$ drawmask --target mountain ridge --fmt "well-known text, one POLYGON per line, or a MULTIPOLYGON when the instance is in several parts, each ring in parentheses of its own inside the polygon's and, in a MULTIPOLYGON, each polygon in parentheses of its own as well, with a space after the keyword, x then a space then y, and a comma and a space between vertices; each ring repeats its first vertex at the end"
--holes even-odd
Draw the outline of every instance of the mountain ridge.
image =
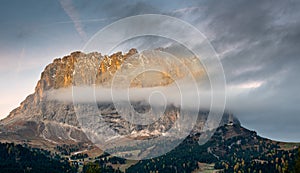
MULTIPOLYGON (((0 137, 2 141, 20 142, 31 141, 33 145, 37 144, 38 146, 49 145, 51 149, 57 144, 64 143, 68 143, 72 144, 81 141, 90 143, 86 136, 82 131, 77 119, 73 104, 66 101, 50 100, 45 93, 49 91, 73 86, 90 85, 95 82, 100 85, 109 86, 107 83, 111 82, 111 77, 120 67, 123 62, 129 57, 134 60, 129 63, 135 63, 139 67, 140 56, 133 57, 138 53, 136 49, 131 49, 126 53, 118 52, 108 56, 95 52, 86 54, 78 51, 71 53, 70 55, 54 59, 53 62, 46 66, 35 88, 35 92, 26 97, 24 101, 5 118, 0 121, 1 130, 0 137), (81 78, 74 81, 74 75, 75 71, 81 78), (87 71, 91 71, 98 75, 92 76, 87 71), (7 136, 12 139, 7 140, 7 136)), ((193 64, 196 58, 192 58, 179 62, 183 62, 195 70, 194 76, 199 75, 202 69, 198 70, 193 64)), ((148 61, 149 67, 153 63, 158 63, 165 65, 167 69, 177 67, 173 64, 169 65, 169 61, 157 59, 154 62, 148 61)), ((125 124, 125 131, 131 132, 136 131, 137 127, 131 129, 125 124)), ((173 76, 182 78, 183 70, 181 75, 177 68, 173 76)), ((225 114, 228 120, 222 121, 225 125, 229 120, 229 114, 225 114)), ((165 125, 174 121, 172 120, 166 120, 165 125)), ((140 84, 134 84, 133 87, 140 87, 140 84)), ((235 117, 234 122, 240 124, 235 117)), ((146 85, 152 87, 152 84, 147 83, 146 85)), ((110 107, 112 113, 114 112, 113 107, 110 107)), ((142 75, 142 77, 147 78, 147 75, 142 75)), ((168 82, 162 84, 163 85, 168 84, 168 82)), ((156 85, 161 84, 156 82, 156 85)), ((199 125, 200 128, 204 125, 199 125)), ((205 116, 202 120, 204 122, 205 116)), ((141 81, 140 79, 135 81, 141 81)))

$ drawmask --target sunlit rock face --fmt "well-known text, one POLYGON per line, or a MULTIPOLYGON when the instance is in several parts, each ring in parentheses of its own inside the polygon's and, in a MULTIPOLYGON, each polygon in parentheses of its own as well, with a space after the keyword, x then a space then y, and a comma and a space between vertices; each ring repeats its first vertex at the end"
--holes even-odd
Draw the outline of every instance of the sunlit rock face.
MULTIPOLYGON (((198 58, 194 57, 178 57, 174 60, 168 56, 164 57, 156 56, 158 54, 144 53, 138 53, 136 49, 132 49, 127 53, 123 54, 120 52, 110 55, 102 55, 96 52, 86 54, 81 52, 74 52, 67 56, 56 59, 44 69, 36 86, 34 93, 30 95, 15 109, 4 119, 0 123, 1 128, 0 139, 2 141, 20 142, 25 141, 33 145, 50 146, 65 143, 90 142, 81 128, 77 118, 73 103, 68 100, 57 100, 49 99, 47 92, 75 86, 86 86, 90 87, 94 85, 109 88, 114 84, 120 87, 141 88, 162 87, 171 85, 189 75, 196 81, 201 81, 205 73, 198 58), (154 67, 160 67, 155 70, 146 70, 139 73, 131 73, 136 69, 149 69, 154 67), (122 76, 117 78, 114 76, 122 76)), ((122 135, 128 135, 133 134, 135 138, 152 137, 163 133, 172 126, 176 126, 176 120, 178 119, 180 108, 173 105, 168 105, 163 117, 156 122, 149 125, 133 125, 129 123, 122 118, 123 115, 118 113, 112 103, 98 103, 99 112, 103 112, 104 118, 114 130, 122 135)), ((207 111, 201 111, 195 128, 202 129, 207 116, 207 111)), ((144 111, 149 109, 149 105, 137 101, 131 104, 139 111, 144 111)), ((223 118, 223 124, 229 122, 228 118, 223 118)), ((235 118, 234 123, 240 123, 235 118)), ((225 115, 229 118, 229 113, 225 115)))
POLYGON ((92 53, 86 54, 79 52, 70 53, 71 55, 56 59, 52 63, 47 66, 41 76, 41 78, 37 85, 36 90, 41 97, 44 90, 64 88, 74 85, 85 85, 89 86, 93 84, 109 87, 111 85, 113 78, 118 70, 121 70, 125 72, 129 72, 138 67, 148 69, 152 67, 160 66, 161 71, 150 71, 148 70, 140 74, 137 74, 131 83, 131 87, 149 87, 169 85, 175 81, 185 77, 189 72, 196 78, 202 78, 204 71, 199 60, 195 57, 181 57, 173 59, 169 57, 160 57, 160 54, 138 54, 137 49, 131 49, 128 53, 122 54, 122 52, 118 52, 109 56, 105 55, 103 56, 99 53, 92 53), (73 73, 79 73, 78 78, 74 84, 73 73), (90 75, 92 71, 94 75, 90 75))

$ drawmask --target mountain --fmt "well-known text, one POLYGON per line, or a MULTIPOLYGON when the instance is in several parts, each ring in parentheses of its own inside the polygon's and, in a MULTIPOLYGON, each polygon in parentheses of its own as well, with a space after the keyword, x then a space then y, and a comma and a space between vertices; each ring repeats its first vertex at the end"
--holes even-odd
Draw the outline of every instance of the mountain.
MULTIPOLYGON (((284 156, 293 158, 287 163, 291 165, 295 159, 296 152, 293 144, 287 150, 284 144, 259 137, 256 133, 243 128, 238 120, 230 113, 225 112, 220 123, 220 127, 209 141, 203 145, 198 144, 199 136, 204 133, 203 131, 209 112, 204 109, 197 112, 197 120, 189 136, 178 146, 168 153, 153 160, 138 161, 123 160, 105 153, 95 145, 88 133, 81 125, 78 115, 78 108, 72 99, 74 88, 97 86, 102 90, 113 87, 119 88, 144 89, 174 86, 176 80, 183 80, 190 75, 197 81, 202 81, 206 80, 204 69, 195 57, 187 57, 175 59, 163 53, 158 53, 160 56, 150 51, 140 55, 136 49, 132 49, 127 53, 123 54, 119 52, 108 56, 95 52, 87 54, 80 52, 74 52, 67 56, 56 59, 44 69, 33 93, 27 97, 24 101, 5 118, 0 121, 0 142, 4 143, 9 142, 47 150, 58 153, 62 156, 67 158, 78 167, 78 163, 92 162, 80 168, 84 171, 91 169, 114 170, 133 172, 146 172, 158 170, 165 172, 172 171, 182 172, 182 170, 195 171, 203 167, 211 167, 209 164, 214 164, 212 167, 230 172, 238 170, 234 164, 241 161, 240 170, 253 169, 253 163, 270 163, 270 167, 276 166, 279 171, 278 164, 281 168, 287 164, 280 164, 278 160, 284 156), (159 70, 143 71, 143 70, 159 66, 159 70), (135 69, 141 69, 140 74, 132 73, 135 69)), ((180 107, 174 103, 167 105, 162 117, 153 123, 144 125, 132 124, 122 117, 133 114, 127 109, 118 112, 115 104, 110 99, 97 102, 97 107, 107 125, 118 135, 137 140, 151 139, 160 136, 166 135, 169 129, 174 126, 176 130, 185 128, 176 123, 180 114, 180 107)), ((134 110, 140 113, 147 113, 152 109, 148 102, 135 100, 130 103, 134 110)), ((159 147, 150 145, 145 149, 138 149, 138 155, 147 155, 159 147)), ((170 135, 175 141, 177 133, 170 135)), ((117 138, 110 139, 112 144, 117 138)), ((212 128, 207 133, 213 132, 212 128)), ((86 96, 82 93, 81 98, 86 96)), ((153 117, 153 112, 149 114, 153 117)))
MULTIPOLYGON (((29 145, 41 147, 47 149, 54 148, 58 145, 63 144, 75 144, 79 142, 91 143, 83 132, 78 122, 74 108, 73 103, 68 100, 58 100, 50 98, 49 93, 74 86, 91 85, 95 82, 97 86, 110 87, 113 76, 123 63, 128 57, 132 58, 125 65, 132 65, 131 69, 141 66, 154 66, 161 63, 168 70, 173 69, 168 73, 156 72, 144 73, 136 77, 131 84, 131 87, 147 87, 164 86, 172 83, 175 79, 183 78, 186 72, 181 66, 182 62, 192 69, 197 69, 192 71, 194 76, 199 76, 203 72, 201 67, 196 68, 194 64, 195 58, 183 59, 180 63, 171 61, 170 59, 157 58, 151 61, 140 56, 131 56, 137 54, 137 49, 131 49, 128 53, 124 54, 120 52, 107 56, 103 56, 99 53, 93 53, 85 54, 81 52, 74 52, 69 55, 62 58, 55 59, 52 63, 47 66, 41 74, 41 77, 36 86, 34 93, 30 95, 21 103, 19 107, 10 112, 10 114, 0 122, 1 131, 0 136, 0 141, 5 142, 28 143, 29 145), (95 72, 95 76, 91 77, 87 71, 95 72), (168 74, 172 74, 173 79, 171 80, 168 74), (79 81, 74 79, 80 75, 79 81), (77 74, 74 75, 75 70, 77 74)), ((115 115, 115 108, 113 104, 109 103, 101 104, 98 109, 105 111, 105 119, 120 118, 120 115, 115 115)), ((165 129, 175 121, 174 113, 170 114, 163 121, 162 125, 156 124, 148 128, 150 132, 159 129, 165 129)), ((112 126, 117 127, 119 132, 124 134, 136 131, 141 127, 131 127, 123 120, 119 120, 123 122, 117 124, 112 122, 112 126)), ((148 106, 138 102, 133 104, 137 109, 144 110, 150 109, 148 106)), ((178 108, 170 106, 166 114, 174 110, 178 112, 178 108)), ((227 123, 229 114, 225 114, 223 125, 227 123)), ((201 118, 205 121, 205 116, 201 118)), ((204 123, 203 121, 198 123, 204 123)), ((239 122, 235 119, 238 124, 239 122)))

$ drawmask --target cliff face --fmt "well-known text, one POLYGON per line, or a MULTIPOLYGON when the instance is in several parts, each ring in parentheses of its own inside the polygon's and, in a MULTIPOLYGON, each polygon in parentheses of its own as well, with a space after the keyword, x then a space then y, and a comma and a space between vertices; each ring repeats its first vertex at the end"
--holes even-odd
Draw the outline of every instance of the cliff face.
MULTIPOLYGON (((89 141, 79 125, 74 108, 73 103, 65 101, 48 99, 46 92, 63 88, 68 88, 72 86, 90 86, 94 84, 104 87, 110 87, 113 78, 116 72, 125 64, 126 66, 124 73, 140 66, 149 67, 157 65, 165 67, 166 72, 146 72, 138 75, 130 82, 130 87, 150 87, 170 85, 175 80, 182 78, 186 75, 186 71, 179 65, 183 63, 191 70, 194 77, 201 77, 204 69, 195 62, 197 58, 181 59, 179 64, 169 61, 169 59, 156 59, 150 60, 136 55, 138 50, 132 49, 127 53, 123 54, 119 52, 109 56, 104 56, 99 53, 92 53, 86 54, 79 52, 75 52, 65 57, 56 59, 50 64, 43 71, 33 94, 29 95, 19 106, 10 113, 8 117, 0 121, 1 132, 0 135, 0 141, 20 142, 25 141, 30 144, 36 146, 50 146, 67 143, 89 142, 89 141), (92 73, 97 75, 90 75, 92 73)), ((179 109, 170 105, 164 114, 164 118, 153 124, 147 126, 131 125, 122 118, 116 111, 112 103, 105 104, 98 105, 100 111, 106 112, 103 116, 113 129, 121 134, 125 134, 136 133, 140 131, 149 136, 153 135, 158 132, 162 133, 173 125, 178 117, 179 109)), ((200 112, 197 128, 202 129, 207 116, 206 112, 200 112)), ((142 110, 146 110, 148 106, 138 103, 133 103, 136 108, 142 110)), ((229 115, 225 114, 222 124, 229 123, 229 115)), ((235 118, 234 123, 240 123, 235 118)), ((123 85, 121 80, 120 85, 123 85)))
POLYGON ((19 107, 10 112, 7 118, 0 121, 1 130, 0 137, 1 141, 18 142, 22 142, 26 141, 34 146, 42 146, 42 148, 47 148, 57 144, 64 143, 88 142, 88 140, 78 125, 78 123, 73 105, 69 102, 50 100, 46 96, 47 91, 70 87, 72 85, 73 77, 72 79, 75 64, 79 59, 81 57, 88 57, 96 63, 100 62, 101 56, 99 53, 84 54, 80 52, 75 52, 62 58, 55 59, 52 63, 47 66, 41 74, 41 77, 36 86, 34 93, 30 95, 21 103, 19 107))
MULTIPOLYGON (((96 79, 90 79, 90 75, 85 72, 90 71, 98 71, 97 78, 101 78, 107 74, 100 71, 105 71, 108 73, 107 69, 111 69, 113 74, 117 70, 118 64, 124 59, 131 54, 137 53, 135 49, 131 49, 128 54, 124 55, 117 53, 110 56, 103 56, 99 53, 94 53, 86 54, 79 52, 74 52, 69 55, 62 58, 58 58, 54 60, 52 64, 47 65, 43 72, 41 73, 41 77, 36 86, 34 93, 30 95, 21 103, 19 107, 14 110, 9 114, 8 119, 18 116, 23 116, 37 119, 41 120, 42 119, 55 120, 59 122, 67 123, 71 125, 77 125, 76 121, 72 116, 68 116, 74 111, 71 105, 67 105, 62 102, 57 102, 47 99, 45 92, 58 89, 71 87, 73 84, 73 74, 77 66, 76 72, 79 73, 80 80, 77 80, 77 84, 84 85, 92 85, 96 79), (109 65, 104 64, 108 59, 113 60, 109 65), (76 63, 85 64, 85 66, 76 65, 76 63), (100 68, 105 66, 105 70, 100 68), (66 116, 63 116, 60 114, 64 114, 66 116), (60 117, 58 119, 54 117, 60 117), (65 118, 60 118, 62 117, 67 117, 65 118), (58 114, 57 116, 54 115, 58 114)), ((101 84, 101 80, 97 80, 99 84, 101 84)), ((5 120, 2 122, 6 122, 6 118, 5 120)))

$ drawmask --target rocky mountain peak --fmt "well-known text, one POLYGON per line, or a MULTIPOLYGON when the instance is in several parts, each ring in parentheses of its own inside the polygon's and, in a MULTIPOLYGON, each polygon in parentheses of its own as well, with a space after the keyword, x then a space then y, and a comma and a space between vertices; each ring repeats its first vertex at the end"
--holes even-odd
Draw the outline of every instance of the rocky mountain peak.
MULTIPOLYGON (((124 60, 128 57, 137 53, 137 50, 133 48, 128 51, 128 52, 124 54, 120 52, 115 53, 109 56, 107 55, 102 56, 101 53, 95 52, 86 54, 79 51, 74 52, 69 55, 62 58, 58 58, 54 59, 52 63, 46 66, 45 70, 41 73, 41 77, 37 84, 35 91, 41 97, 44 91, 55 89, 64 88, 72 86, 73 82, 73 74, 75 69, 75 65, 82 60, 84 60, 85 65, 90 68, 92 67, 96 68, 98 72, 97 75, 98 78, 102 77, 103 79, 108 73, 112 74, 119 68, 124 60)), ((103 81, 99 79, 97 81, 99 85, 103 81)), ((84 78, 84 71, 82 71, 82 78, 84 78)), ((78 69, 77 72, 81 72, 78 69)))

